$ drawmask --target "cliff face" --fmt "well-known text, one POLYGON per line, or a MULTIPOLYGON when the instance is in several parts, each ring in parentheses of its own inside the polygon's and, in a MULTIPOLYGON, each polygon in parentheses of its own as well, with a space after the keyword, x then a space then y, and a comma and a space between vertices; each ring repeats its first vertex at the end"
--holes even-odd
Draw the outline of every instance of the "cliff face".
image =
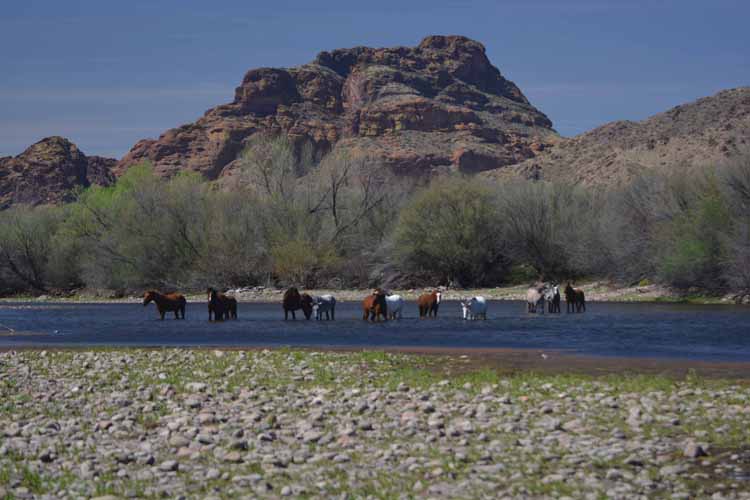
POLYGON ((336 150, 378 158, 399 174, 422 176, 449 169, 476 172, 517 163, 533 156, 559 140, 549 119, 530 104, 516 85, 505 79, 489 61, 481 44, 468 38, 456 36, 430 36, 416 47, 376 48, 359 47, 320 53, 312 63, 293 68, 262 68, 249 71, 236 91, 233 102, 213 108, 194 123, 167 131, 157 139, 139 141, 116 167, 117 174, 142 160, 150 160, 160 175, 170 176, 183 169, 200 172, 208 180, 231 174, 234 160, 255 133, 285 133, 296 143, 310 142, 318 156, 336 150))
POLYGON ((34 205, 43 204, 55 204, 73 200, 72 191, 77 187, 87 187, 92 184, 109 185, 115 180, 112 170, 117 160, 94 156, 88 157, 80 151, 76 145, 61 137, 48 137, 31 146, 18 156, 0 158, 0 208, 6 208, 11 205, 21 203, 34 205))
POLYGON ((612 122, 572 138, 562 140, 559 144, 538 156, 506 169, 486 173, 492 178, 517 175, 552 180, 561 180, 588 185, 615 185, 626 181, 645 169, 674 168, 718 165, 750 154, 750 86, 723 91, 671 109, 639 122, 623 121, 612 122))

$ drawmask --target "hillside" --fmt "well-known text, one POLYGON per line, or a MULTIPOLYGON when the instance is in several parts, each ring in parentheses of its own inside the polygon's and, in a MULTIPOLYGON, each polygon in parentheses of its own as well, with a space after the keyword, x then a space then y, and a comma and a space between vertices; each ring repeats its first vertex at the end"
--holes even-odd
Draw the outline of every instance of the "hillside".
POLYGON ((500 178, 518 175, 549 180, 566 180, 587 185, 612 185, 625 181, 644 169, 716 165, 750 153, 750 86, 721 91, 715 95, 684 104, 639 122, 625 121, 612 122, 572 138, 562 140, 555 146, 535 157, 511 167, 487 172, 488 177, 500 178))
POLYGON ((55 136, 43 139, 28 148, 18 156, 0 158, 0 208, 5 208, 20 203, 35 205, 42 204, 55 204, 72 200, 72 191, 78 187, 87 187, 93 184, 108 185, 114 181, 113 168, 117 160, 95 156, 87 156, 74 144, 64 138, 55 136))
POLYGON ((360 47, 320 53, 313 62, 295 68, 261 68, 248 71, 230 103, 213 108, 197 121, 165 132, 157 139, 139 141, 117 165, 117 174, 140 161, 150 160, 158 174, 169 176, 184 169, 200 172, 207 180, 231 175, 234 161, 253 135, 260 133, 285 133, 297 144, 308 142, 312 144, 317 157, 334 150, 381 159, 397 173, 418 176, 454 169, 471 173, 513 164, 532 157, 559 139, 549 119, 530 104, 519 88, 505 78, 489 61, 481 44, 461 36, 432 36, 424 39, 417 47, 376 48, 360 47))

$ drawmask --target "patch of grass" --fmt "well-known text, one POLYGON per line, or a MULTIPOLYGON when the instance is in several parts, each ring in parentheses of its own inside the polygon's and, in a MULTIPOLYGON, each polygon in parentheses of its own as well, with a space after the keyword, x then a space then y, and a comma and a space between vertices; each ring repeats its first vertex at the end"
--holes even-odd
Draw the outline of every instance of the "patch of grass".
POLYGON ((27 488, 31 492, 37 494, 44 493, 44 484, 41 476, 38 472, 31 470, 29 467, 25 466, 21 470, 21 485, 27 488))
POLYGON ((528 480, 525 486, 527 490, 534 496, 549 497, 557 497, 564 496, 575 497, 575 488, 570 484, 564 481, 555 481, 543 482, 540 480, 528 480))
POLYGON ((671 295, 652 298, 649 300, 658 303, 675 303, 680 304, 705 305, 726 304, 726 303, 721 296, 715 296, 696 294, 691 294, 689 295, 671 295))

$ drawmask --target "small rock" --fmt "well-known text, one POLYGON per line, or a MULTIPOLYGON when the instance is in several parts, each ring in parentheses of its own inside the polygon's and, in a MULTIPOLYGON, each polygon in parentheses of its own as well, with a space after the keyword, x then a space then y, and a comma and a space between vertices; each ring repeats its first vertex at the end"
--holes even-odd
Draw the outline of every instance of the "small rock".
POLYGON ((190 382, 185 385, 185 389, 188 391, 196 393, 199 392, 204 392, 207 388, 207 384, 199 382, 190 382))
POLYGON ((242 458, 241 454, 237 451, 230 451, 230 452, 224 455, 223 459, 225 462, 234 463, 238 463, 242 462, 242 458))
POLYGON ((235 440, 231 443, 230 448, 234 450, 241 450, 243 451, 248 449, 248 444, 246 440, 242 439, 237 439, 239 440, 235 440))
POLYGON ((693 441, 688 441, 685 445, 683 449, 683 455, 688 458, 695 458, 708 455, 707 454, 704 449, 699 445, 693 441))
POLYGON ((159 470, 167 472, 172 471, 177 471, 179 467, 179 465, 177 461, 173 460, 169 460, 162 462, 159 466, 159 470))
POLYGON ((187 398, 185 401, 185 405, 189 408, 200 408, 201 406, 201 402, 199 399, 195 398, 187 398))

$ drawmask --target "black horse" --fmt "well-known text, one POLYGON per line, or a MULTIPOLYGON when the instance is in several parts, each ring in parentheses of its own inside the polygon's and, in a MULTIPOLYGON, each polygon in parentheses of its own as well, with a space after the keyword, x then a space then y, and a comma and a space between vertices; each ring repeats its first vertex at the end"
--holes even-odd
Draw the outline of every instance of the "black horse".
POLYGON ((585 295, 583 290, 579 289, 573 288, 569 282, 568 282, 564 291, 566 299, 567 308, 567 312, 585 312, 586 310, 585 295))
POLYGON ((233 297, 218 292, 214 289, 209 287, 207 290, 208 305, 209 321, 211 321, 213 316, 213 321, 222 321, 226 319, 237 319, 237 300, 233 297))
POLYGON ((561 298, 558 285, 554 284, 545 294, 545 299, 548 305, 548 311, 551 313, 561 313, 561 298))

